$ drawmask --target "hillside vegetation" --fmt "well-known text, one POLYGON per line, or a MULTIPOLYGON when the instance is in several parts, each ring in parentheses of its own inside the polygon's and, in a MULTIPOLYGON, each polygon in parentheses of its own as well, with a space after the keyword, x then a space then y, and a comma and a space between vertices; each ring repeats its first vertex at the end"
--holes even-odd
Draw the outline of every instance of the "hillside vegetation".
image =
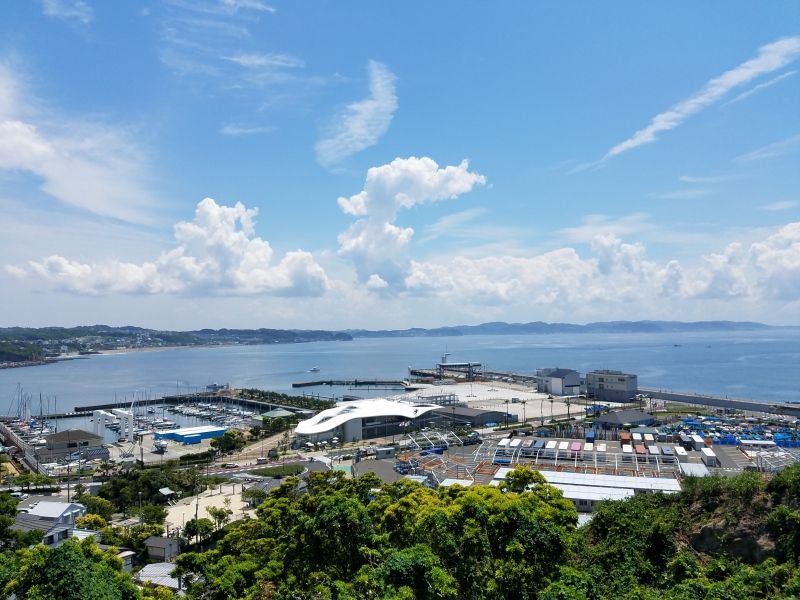
POLYGON ((214 549, 182 555, 177 561, 194 599, 275 598, 502 599, 506 598, 579 599, 606 598, 653 599, 700 599, 791 598, 800 595, 800 576, 797 565, 800 554, 800 468, 787 469, 768 484, 758 473, 748 473, 729 479, 716 477, 689 481, 684 492, 674 495, 645 495, 601 505, 589 525, 578 530, 573 506, 535 472, 522 467, 510 479, 508 492, 489 486, 432 490, 404 481, 382 486, 372 475, 348 481, 339 473, 312 474, 307 494, 297 494, 293 478, 277 489, 257 508, 258 518, 229 525, 214 549))
MULTIPOLYGON (((537 473, 523 466, 512 472, 502 488, 487 486, 441 488, 435 491, 406 480, 385 486, 372 474, 353 480, 333 471, 311 474, 305 492, 299 492, 296 477, 288 478, 257 507, 257 518, 229 523, 223 518, 194 534, 202 550, 179 555, 176 566, 191 599, 217 600, 384 599, 509 599, 574 600, 607 599, 648 600, 725 600, 800 598, 800 466, 787 469, 768 482, 755 472, 732 478, 688 479, 683 493, 672 495, 639 495, 625 501, 601 504, 589 525, 578 529, 575 508, 537 473)), ((139 599, 145 597, 173 600, 176 596, 165 590, 137 590, 112 549, 101 553, 91 540, 71 541, 52 551, 42 546, 27 550, 31 536, 9 530, 15 505, 8 494, 0 493, 0 588, 21 600, 139 599)), ((125 498, 125 490, 114 488, 116 497, 125 498)), ((136 533, 143 539, 155 530, 136 533)))

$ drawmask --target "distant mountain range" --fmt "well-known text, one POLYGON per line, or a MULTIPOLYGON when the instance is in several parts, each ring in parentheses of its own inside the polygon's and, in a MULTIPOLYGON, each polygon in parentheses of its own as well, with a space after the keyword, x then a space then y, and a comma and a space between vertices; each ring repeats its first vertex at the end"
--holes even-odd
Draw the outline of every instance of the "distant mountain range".
POLYGON ((471 335, 483 335, 569 333, 652 333, 720 331, 743 331, 772 329, 772 326, 754 322, 714 321, 687 322, 673 321, 615 321, 590 323, 583 325, 564 323, 549 323, 538 321, 525 323, 490 322, 477 325, 462 325, 429 329, 415 328, 396 330, 369 330, 357 329, 344 331, 355 338, 364 337, 441 337, 471 335))

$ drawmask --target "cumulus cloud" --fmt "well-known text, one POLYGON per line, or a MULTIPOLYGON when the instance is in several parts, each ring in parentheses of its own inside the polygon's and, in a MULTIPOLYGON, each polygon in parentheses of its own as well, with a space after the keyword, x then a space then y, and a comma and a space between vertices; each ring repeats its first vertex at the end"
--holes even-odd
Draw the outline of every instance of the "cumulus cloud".
POLYGON ((42 5, 44 15, 48 17, 62 19, 69 22, 76 22, 82 25, 87 25, 93 20, 93 9, 85 2, 81 0, 43 0, 42 5))
POLYGON ((121 128, 101 123, 91 123, 39 109, 39 101, 26 91, 14 73, 0 64, 0 170, 20 171, 32 174, 41 179, 41 189, 58 201, 98 215, 134 222, 148 221, 147 211, 156 203, 142 183, 144 179, 142 153, 121 128))
MULTIPOLYGON (((255 235, 253 223, 258 209, 249 209, 240 203, 231 207, 220 205, 208 197, 197 205, 193 221, 177 223, 174 228, 175 248, 163 253, 154 261, 137 264, 113 260, 89 264, 54 255, 29 263, 30 272, 60 289, 80 294, 94 295, 111 293, 134 294, 213 293, 241 295, 264 294, 291 296, 319 296, 328 288, 328 277, 310 253, 300 250, 286 253, 277 263, 273 263, 273 250, 268 242, 255 235)), ((18 277, 22 274, 20 268, 12 266, 8 271, 18 277)))
POLYGON ((757 56, 707 82, 703 88, 688 98, 678 103, 668 110, 655 116, 649 124, 629 138, 611 148, 602 159, 604 161, 645 144, 656 142, 658 134, 676 128, 690 117, 717 102, 731 90, 747 83, 760 76, 780 69, 794 61, 800 54, 800 35, 781 39, 761 47, 758 52, 757 56))
POLYGON ((397 158, 388 164, 368 169, 364 188, 359 193, 349 197, 340 197, 337 202, 343 212, 360 218, 338 236, 340 255, 353 261, 360 280, 365 283, 374 274, 389 285, 401 284, 407 268, 406 250, 415 231, 411 228, 403 228, 394 223, 400 210, 412 208, 417 205, 451 199, 469 191, 476 185, 485 183, 485 177, 469 170, 469 165, 466 160, 455 166, 441 167, 429 157, 411 157, 405 159, 397 158))
POLYGON ((332 166, 345 158, 377 143, 380 137, 385 134, 389 127, 397 107, 397 98, 395 90, 396 76, 383 64, 376 61, 370 61, 368 69, 370 94, 368 98, 350 104, 336 116, 329 126, 326 135, 316 143, 315 148, 318 161, 324 166, 332 166))
POLYGON ((510 310, 514 307, 535 306, 560 309, 569 313, 589 306, 595 316, 607 307, 647 314, 673 303, 685 307, 691 302, 743 300, 793 302, 800 300, 800 223, 789 223, 764 240, 746 246, 739 243, 730 244, 722 252, 705 255, 698 264, 684 265, 675 260, 660 262, 650 259, 644 245, 627 243, 610 233, 595 235, 589 256, 581 256, 574 248, 566 247, 532 257, 500 256, 477 258, 457 257, 442 261, 413 261, 404 283, 408 295, 434 296, 441 300, 457 298, 510 310))

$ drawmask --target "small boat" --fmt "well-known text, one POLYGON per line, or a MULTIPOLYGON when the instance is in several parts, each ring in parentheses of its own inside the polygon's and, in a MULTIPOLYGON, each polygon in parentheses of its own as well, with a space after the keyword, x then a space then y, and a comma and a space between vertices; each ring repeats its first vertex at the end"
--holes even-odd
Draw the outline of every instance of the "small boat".
POLYGON ((309 372, 311 372, 315 373, 320 371, 320 369, 318 366, 314 366, 309 369, 309 372))
POLYGON ((153 408, 151 407, 147 409, 147 413, 150 414, 155 414, 156 410, 153 408))
POLYGON ((153 445, 153 451, 158 453, 162 452, 166 452, 169 443, 165 440, 154 440, 153 445))

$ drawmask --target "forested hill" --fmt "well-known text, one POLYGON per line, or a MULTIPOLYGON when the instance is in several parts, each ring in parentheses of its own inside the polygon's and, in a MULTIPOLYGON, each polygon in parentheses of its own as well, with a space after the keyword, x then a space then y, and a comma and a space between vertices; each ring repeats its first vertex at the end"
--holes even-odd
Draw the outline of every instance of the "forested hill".
POLYGON ((435 337, 471 335, 541 334, 558 333, 652 333, 762 330, 771 328, 771 326, 755 322, 711 321, 693 322, 667 321, 621 321, 599 322, 584 324, 536 322, 523 323, 492 322, 475 325, 461 325, 435 328, 431 329, 417 328, 394 330, 374 330, 354 329, 345 331, 354 337, 435 337))
POLYGON ((155 330, 132 326, 117 327, 102 325, 67 327, 28 328, 24 327, 0 328, 0 361, 17 361, 37 359, 45 356, 71 352, 178 346, 209 345, 298 343, 317 341, 348 341, 353 339, 348 333, 318 330, 280 329, 205 329, 186 331, 155 330))

